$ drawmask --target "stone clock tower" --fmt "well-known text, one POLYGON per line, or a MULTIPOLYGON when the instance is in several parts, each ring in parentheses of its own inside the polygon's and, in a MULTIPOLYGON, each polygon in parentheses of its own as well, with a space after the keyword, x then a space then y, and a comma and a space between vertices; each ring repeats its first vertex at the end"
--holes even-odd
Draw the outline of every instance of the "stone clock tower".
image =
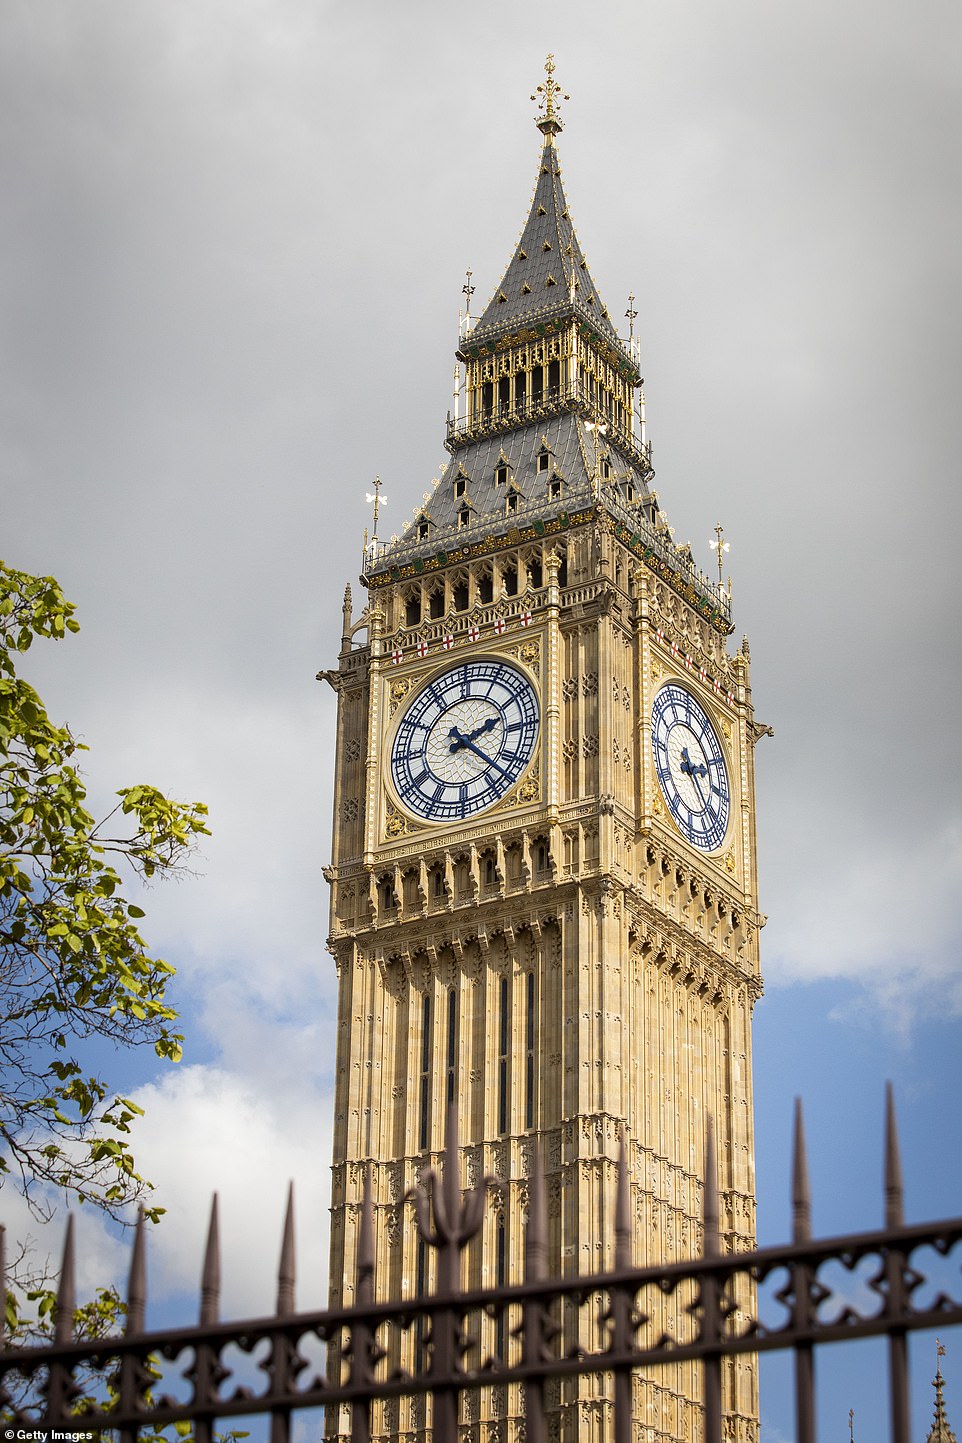
MULTIPOLYGON (((338 669, 322 673, 338 693, 330 948, 339 974, 331 1255, 331 1305, 351 1302, 363 1168, 372 1165, 379 1293, 411 1296, 432 1284, 404 1194, 440 1152, 447 1106, 457 1106, 464 1184, 495 1172, 506 1185, 489 1207, 481 1245, 465 1254, 468 1286, 520 1279, 529 1168, 540 1147, 547 1175, 551 1267, 560 1274, 589 1273, 612 1263, 615 1162, 622 1129, 628 1145, 637 1265, 687 1257, 697 1251, 707 1117, 717 1134, 723 1247, 751 1247, 755 1231, 750 1014, 760 992, 753 752, 755 738, 747 645, 730 655, 730 595, 673 542, 652 481, 636 345, 619 337, 586 265, 562 187, 556 88, 550 59, 538 123, 543 140, 531 210, 503 277, 476 323, 466 319, 458 348, 460 403, 446 430, 450 463, 401 539, 365 547, 366 607, 355 620, 348 591, 338 669)), ((682 1363, 634 1381, 635 1437, 651 1442, 700 1438, 699 1386, 693 1365, 682 1363)), ((557 1395, 554 1424, 563 1439, 608 1438, 608 1402, 591 1380, 572 1380, 557 1395)), ((496 1387, 466 1400, 465 1437, 509 1443, 523 1432, 520 1396, 496 1387)), ((738 1443, 758 1438, 755 1362, 735 1359, 725 1377, 726 1437, 738 1443)), ((425 1433, 424 1401, 399 1400, 374 1419, 379 1436, 414 1440, 425 1433)))

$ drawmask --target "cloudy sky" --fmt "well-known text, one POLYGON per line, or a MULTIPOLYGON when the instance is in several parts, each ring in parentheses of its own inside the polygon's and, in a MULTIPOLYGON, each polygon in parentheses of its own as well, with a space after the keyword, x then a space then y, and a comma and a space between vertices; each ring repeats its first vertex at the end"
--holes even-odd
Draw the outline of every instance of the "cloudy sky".
MULTIPOLYGON (((312 679, 337 656, 343 584, 355 581, 370 481, 384 477, 389 528, 398 530, 440 468, 463 271, 473 269, 478 307, 496 286, 527 212, 540 145, 529 99, 550 48, 570 100, 560 147, 568 198, 595 279, 616 318, 635 293, 658 488, 670 520, 706 570, 716 520, 730 539, 737 633, 751 638, 756 714, 777 733, 758 748, 765 996, 755 1015, 760 1237, 787 1235, 787 1128, 793 1094, 807 1098, 817 1229, 859 1230, 880 1220, 882 1079, 896 1080, 912 1221, 962 1211, 960 886, 962 870, 958 429, 960 301, 959 12, 948 0, 813 0, 803 7, 753 0, 443 5, 434 0, 71 0, 5 0, 0 7, 0 298, 2 556, 21 568, 56 575, 78 607, 81 635, 35 655, 31 670, 52 708, 87 740, 93 798, 140 779, 210 804, 213 832, 192 878, 149 894, 147 933, 173 963, 190 1046, 179 1070, 118 1058, 117 1075, 149 1105, 137 1155, 171 1212, 150 1241, 157 1307, 194 1286, 207 1195, 219 1186, 228 1238, 226 1310, 269 1307, 275 1244, 261 1258, 250 1242, 264 1219, 280 1218, 287 1177, 297 1177, 303 1304, 324 1299, 334 967, 325 951, 334 697, 312 679)), ((878 1353, 824 1366, 826 1427, 881 1427, 878 1353)), ((776 1373, 762 1402, 768 1443, 792 1436, 784 1383, 776 1373)), ((916 1427, 928 1426, 934 1344, 916 1346, 916 1427)), ((115 1242, 89 1228, 89 1281, 120 1265, 115 1242)), ((962 1338, 944 1365, 962 1420, 962 1338)))

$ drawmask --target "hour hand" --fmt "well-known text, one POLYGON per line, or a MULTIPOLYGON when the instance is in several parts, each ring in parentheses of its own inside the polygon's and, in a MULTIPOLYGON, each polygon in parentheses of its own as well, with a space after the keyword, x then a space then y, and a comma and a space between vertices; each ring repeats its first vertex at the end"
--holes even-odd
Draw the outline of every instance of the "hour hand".
POLYGON ((490 716, 484 723, 473 731, 466 735, 461 734, 457 726, 451 726, 448 735, 451 740, 451 744, 449 750, 453 753, 463 748, 475 749, 470 746, 478 737, 493 730, 497 724, 498 718, 490 716))
POLYGON ((470 733, 467 737, 463 738, 463 742, 470 742, 482 735, 491 732, 497 724, 498 717, 489 717, 483 724, 470 733))
POLYGON ((680 769, 682 772, 692 777, 708 775, 707 767, 704 763, 696 765, 692 764, 689 756, 688 747, 683 747, 681 753, 682 759, 680 769))

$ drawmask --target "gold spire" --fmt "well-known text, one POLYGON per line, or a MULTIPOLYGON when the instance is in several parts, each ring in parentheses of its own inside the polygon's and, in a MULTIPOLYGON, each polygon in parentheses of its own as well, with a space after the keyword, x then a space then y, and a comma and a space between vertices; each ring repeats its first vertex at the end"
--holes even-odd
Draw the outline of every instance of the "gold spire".
POLYGON ((535 93, 530 96, 533 101, 537 101, 540 95, 539 107, 544 113, 535 121, 538 127, 546 137, 552 137, 558 134, 563 127, 555 106, 557 99, 566 101, 570 98, 554 80, 555 67, 553 54, 548 54, 545 64, 546 78, 544 83, 538 86, 535 93))
POLYGON ((935 1391, 935 1413, 932 1427, 928 1435, 927 1443, 956 1443, 955 1435, 949 1426, 946 1414, 943 1394, 944 1380, 941 1370, 941 1359, 947 1351, 940 1339, 936 1339, 937 1353, 937 1372, 933 1384, 935 1391))

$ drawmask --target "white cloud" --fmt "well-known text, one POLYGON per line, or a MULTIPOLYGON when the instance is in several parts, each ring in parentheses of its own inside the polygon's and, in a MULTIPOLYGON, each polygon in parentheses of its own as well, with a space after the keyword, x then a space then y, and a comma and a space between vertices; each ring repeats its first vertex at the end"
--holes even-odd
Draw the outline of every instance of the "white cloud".
POLYGON ((829 828, 808 823, 794 807, 796 856, 804 860, 804 870, 787 868, 765 900, 773 919, 763 935, 764 972, 771 983, 845 976, 863 982, 881 1009, 905 1023, 921 1013, 962 1011, 962 965, 959 958, 958 896, 962 894, 962 825, 951 823, 934 835, 922 833, 907 847, 898 828, 881 829, 874 837, 865 831, 862 818, 847 822, 840 818, 829 828))
MULTIPOLYGON (((219 1067, 192 1066, 181 1069, 137 1090, 134 1098, 146 1111, 137 1133, 137 1161, 156 1186, 152 1198, 168 1212, 149 1236, 149 1297, 163 1299, 180 1293, 197 1298, 212 1196, 218 1193, 222 1258, 222 1317, 261 1316, 273 1310, 288 1180, 294 1181, 298 1285, 297 1302, 300 1308, 326 1307, 328 1215, 330 1197, 331 1099, 307 1087, 294 1088, 285 1070, 275 1092, 219 1067)), ((278 1057, 290 1043, 275 1039, 278 1057)), ((270 1055, 271 1043, 264 1037, 261 1044, 270 1055)))

